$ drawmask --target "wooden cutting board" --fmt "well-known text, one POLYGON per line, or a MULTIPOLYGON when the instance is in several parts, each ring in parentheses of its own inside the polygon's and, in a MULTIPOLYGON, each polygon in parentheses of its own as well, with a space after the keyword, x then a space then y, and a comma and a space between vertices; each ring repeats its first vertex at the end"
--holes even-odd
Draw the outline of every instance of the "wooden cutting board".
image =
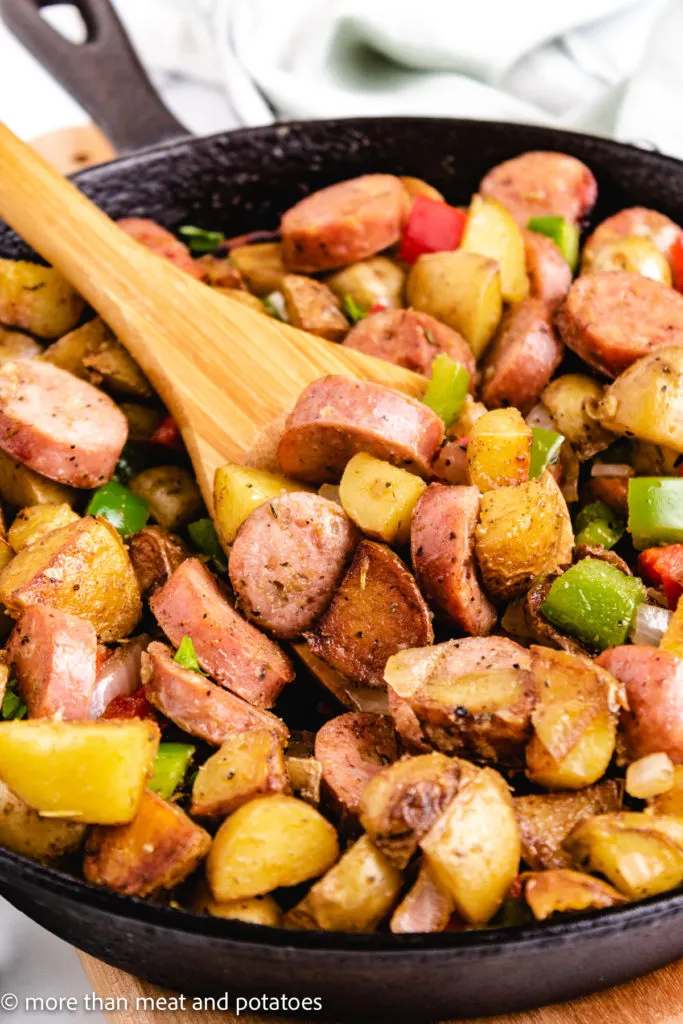
MULTIPOLYGON (((683 1024, 683 960, 635 981, 580 1000, 527 1012, 484 1019, 491 1024, 620 1024, 683 1024)), ((129 1024, 132 1019, 138 1024, 266 1024, 293 1024, 290 1018, 267 1016, 237 1016, 231 1012, 222 1012, 170 1009, 176 997, 80 952, 81 961, 93 991, 103 1000, 119 1000, 120 1011, 105 1013, 112 1024, 129 1024), (152 999, 158 1008, 154 1010, 143 1009, 152 999)), ((60 172, 67 174, 110 159, 114 153, 109 143, 94 125, 54 132, 33 141, 34 145, 60 172)), ((471 1024, 484 1024, 483 1018, 471 1024)))

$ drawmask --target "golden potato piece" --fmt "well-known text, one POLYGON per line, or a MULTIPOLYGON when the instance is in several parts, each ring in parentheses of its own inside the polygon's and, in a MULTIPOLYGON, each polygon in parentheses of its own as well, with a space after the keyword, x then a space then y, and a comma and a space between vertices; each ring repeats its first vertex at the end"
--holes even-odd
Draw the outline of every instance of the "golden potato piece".
POLYGON ((322 764, 315 758, 311 756, 288 756, 284 759, 292 794, 315 807, 319 805, 321 797, 321 786, 323 773, 322 764))
POLYGON ((191 813, 194 817, 223 819, 243 804, 257 796, 288 791, 289 785, 280 740, 272 733, 265 730, 255 730, 230 737, 222 745, 199 769, 193 786, 191 813))
POLYGON ((10 327, 16 327, 43 338, 56 338, 71 330, 78 321, 85 307, 85 301, 73 288, 58 270, 29 262, 0 259, 0 322, 10 327))
POLYGON ((0 451, 0 497, 11 505, 21 507, 42 504, 58 505, 64 503, 73 507, 80 493, 72 488, 49 479, 14 460, 5 451, 0 451))
POLYGON ((469 924, 480 925, 487 923, 496 913, 518 872, 521 849, 519 832, 508 787, 503 778, 491 768, 476 769, 469 764, 457 794, 420 843, 423 854, 437 881, 453 898, 457 911, 469 924))
POLYGON ((135 816, 158 749, 160 734, 158 726, 150 720, 83 722, 66 722, 35 719, 0 723, 0 777, 14 794, 45 817, 69 819, 80 823, 110 825, 127 823, 135 816))
POLYGON ((288 274, 283 278, 281 287, 284 298, 288 321, 293 325, 330 341, 340 341, 349 330, 349 322, 341 311, 339 301, 334 292, 324 283, 303 275, 288 274))
POLYGON ((529 475, 532 431, 516 408, 503 408, 489 411, 476 420, 472 427, 467 452, 467 465, 470 482, 484 492, 501 487, 508 487, 527 481, 529 475))
POLYGON ((674 770, 674 778, 671 788, 649 800, 646 813, 650 814, 670 816, 683 818, 683 765, 675 765, 674 770))
POLYGON ((376 256, 351 264, 326 278, 326 284, 341 301, 348 295, 362 310, 367 311, 378 303, 387 308, 399 308, 403 306, 403 295, 405 283, 405 273, 394 261, 383 256, 376 256))
POLYGON ((648 800, 665 793, 672 789, 675 783, 675 767, 667 753, 657 752, 642 757, 628 765, 626 774, 625 787, 627 794, 637 799, 648 800))
POLYGON ((367 536, 391 544, 408 544, 410 537, 410 529, 413 510, 426 485, 422 479, 411 473, 365 453, 358 453, 348 462, 339 486, 339 498, 346 513, 367 536))
POLYGON ((422 863, 416 880, 391 917, 390 930, 395 934, 435 933, 444 931, 448 925, 455 908, 455 904, 451 895, 439 885, 432 871, 426 864, 422 863))
POLYGON ((283 491, 304 491, 311 490, 307 486, 291 480, 283 475, 232 463, 228 463, 217 470, 214 483, 214 495, 215 513, 221 540, 226 546, 232 544, 238 529, 241 524, 253 510, 268 500, 277 496, 283 491))
POLYGON ((238 269, 251 291, 261 297, 268 295, 272 291, 280 289, 284 277, 287 272, 282 260, 281 249, 281 244, 268 242, 235 247, 230 252, 230 260, 238 269))
POLYGON ((175 466, 156 466, 144 470, 132 478, 128 485, 130 490, 148 502, 151 517, 165 530, 173 531, 178 529, 198 514, 202 507, 202 497, 194 477, 185 467, 175 466))
POLYGON ((116 339, 114 335, 101 318, 97 317, 60 338, 45 350, 43 359, 97 386, 101 385, 117 394, 134 398, 149 398, 154 393, 145 375, 134 359, 116 339))
POLYGON ((529 283, 526 271, 525 245, 522 233, 510 214, 498 200, 475 194, 472 198, 468 212, 468 216, 460 247, 463 251, 477 253, 497 261, 499 266, 502 298, 507 302, 519 302, 529 294, 529 283))
MULTIPOLYGON (((650 238, 635 235, 627 237, 617 238, 606 241, 597 248, 590 261, 589 272, 596 273, 607 271, 628 271, 641 274, 668 286, 672 286, 672 277, 671 268, 665 255, 650 238)), ((587 271, 582 267, 582 273, 587 271)))
POLYGON ((541 400, 549 412, 557 429, 571 444, 579 461, 585 461, 607 448, 615 440, 615 435, 600 424, 597 417, 598 406, 603 396, 604 387, 596 378, 583 374, 573 373, 559 376, 549 384, 542 393, 541 400))
POLYGON ((279 927, 282 922, 282 911, 273 896, 268 895, 220 903, 212 898, 208 885, 203 882, 192 905, 192 909, 199 913, 203 913, 228 920, 239 920, 247 923, 258 924, 273 927, 279 927))
POLYGON ((4 782, 0 782, 0 846, 42 863, 50 863, 78 850, 82 843, 85 835, 85 825, 77 822, 46 818, 42 817, 12 792, 4 782))
POLYGON ((163 889, 171 889, 191 874, 207 854, 211 843, 211 838, 207 832, 195 823, 177 806, 146 789, 143 795, 137 814, 130 823, 112 827, 97 827, 91 830, 87 841, 83 869, 87 881, 127 895, 144 897, 163 889))
POLYGON ((597 411, 598 418, 603 427, 617 434, 624 434, 672 448, 683 453, 683 347, 662 347, 632 363, 605 391, 597 411))
POLYGON ((274 795, 255 799, 241 807, 225 821, 216 834, 207 861, 207 878, 214 899, 223 902, 266 894, 282 886, 292 886, 322 874, 338 859, 339 849, 336 831, 312 806, 291 796, 274 795))
POLYGON ((438 202, 445 202, 444 196, 434 187, 420 178, 409 176, 400 176, 399 179, 406 190, 411 200, 420 195, 438 202))
POLYGON ((56 529, 80 519, 67 503, 56 505, 43 504, 25 507, 18 512, 8 532, 8 540, 11 546, 16 553, 56 529))
POLYGON ((33 358, 41 354, 44 349, 31 337, 18 331, 0 329, 0 365, 8 361, 13 361, 17 359, 24 359, 33 358))
POLYGON ((605 882, 584 873, 566 869, 527 873, 522 876, 523 880, 524 897, 536 920, 543 921, 555 913, 572 913, 595 909, 599 909, 627 902, 626 898, 614 888, 605 882))
POLYGON ((88 516, 54 530, 20 551, 0 576, 0 599, 12 616, 17 617, 30 604, 45 604, 90 620, 102 641, 119 639, 128 635, 139 621, 142 609, 139 588, 131 562, 118 532, 104 518, 88 516))

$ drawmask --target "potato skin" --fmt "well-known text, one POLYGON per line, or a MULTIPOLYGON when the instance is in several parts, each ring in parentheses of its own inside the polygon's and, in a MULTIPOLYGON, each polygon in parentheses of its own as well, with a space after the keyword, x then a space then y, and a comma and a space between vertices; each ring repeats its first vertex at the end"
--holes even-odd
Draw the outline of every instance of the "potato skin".
POLYGON ((153 393, 149 382, 138 365, 116 338, 101 318, 97 317, 60 338, 45 350, 43 359, 97 386, 102 386, 118 395, 135 398, 151 398, 153 393))
POLYGON ((330 275, 325 281, 328 286, 339 299, 343 300, 347 294, 364 310, 372 308, 377 302, 389 308, 395 308, 403 306, 403 295, 405 280, 405 273, 397 263, 383 256, 376 256, 352 264, 330 275))
POLYGON ((211 837, 177 806, 146 790, 135 818, 130 823, 116 827, 97 827, 91 830, 87 840, 83 869, 87 881, 127 895, 144 897, 160 890, 172 888, 190 875, 207 854, 211 844, 211 837))
POLYGON ((15 554, 53 530, 72 522, 78 521, 80 517, 65 503, 58 505, 51 505, 43 504, 25 507, 18 512, 8 532, 8 540, 15 554))
POLYGON ((192 905, 192 909, 198 913, 203 913, 228 920, 238 920, 249 923, 258 924, 274 927, 280 927, 282 920, 282 912, 276 900, 270 895, 226 902, 221 903, 213 899, 207 885, 202 883, 192 905))
POLYGON ((79 494, 75 489, 56 482, 45 477, 16 461, 8 454, 0 450, 0 497, 10 504, 22 508, 33 505, 46 504, 58 505, 64 503, 73 506, 79 494))
POLYGON ((557 869, 527 873, 522 876, 524 897, 536 920, 541 922, 555 913, 577 912, 592 909, 599 909, 627 902, 626 898, 610 885, 601 880, 581 872, 565 869, 557 869))
POLYGON ((39 862, 48 864, 57 861, 65 855, 76 852, 82 844, 85 834, 85 825, 77 822, 42 817, 12 792, 4 782, 0 781, 0 846, 39 862))
POLYGON ((679 452, 683 450, 683 346, 662 347, 632 363, 605 391, 597 410, 597 416, 603 428, 618 434, 625 434, 659 445, 672 448, 679 452))
POLYGON ((338 298, 327 285, 312 278, 296 274, 286 274, 282 281, 282 291, 289 320, 293 325, 330 341, 338 342, 348 333, 350 326, 348 321, 341 311, 338 298))
POLYGON ((542 393, 541 400, 548 409, 559 432, 563 434, 572 446, 580 462, 586 461, 609 446, 614 439, 613 433, 605 429, 598 420, 598 407, 605 389, 598 380, 585 374, 573 373, 559 376, 548 385, 542 393))
POLYGON ((271 732, 264 730, 256 730, 227 738, 218 751, 214 754, 200 767, 193 786, 191 813, 193 817, 221 819, 226 817, 243 804, 257 796, 289 791, 289 783, 280 740, 271 732))
POLYGON ((12 327, 16 327, 42 338, 54 338, 62 335, 74 327, 85 307, 85 301, 56 269, 28 262, 0 259, 0 323, 12 327))
POLYGON ((517 408, 497 408, 483 414, 473 425, 467 450, 467 466, 470 482, 483 492, 497 488, 513 486, 528 481, 532 440, 532 432, 517 408))
POLYGON ((284 277, 287 272, 282 259, 282 245, 278 242, 268 242, 235 247, 230 251, 230 259, 245 280, 250 290, 260 297, 264 297, 271 292, 280 288, 284 277))
POLYGON ((202 506, 201 494, 194 478, 188 470, 182 467, 172 465, 151 467, 140 472, 129 481, 129 489, 148 502, 151 516, 162 528, 168 531, 176 530, 193 518, 200 510, 202 506))
POLYGON ((20 551, 0 576, 0 600, 15 618, 29 604, 46 604, 90 620, 102 641, 116 640, 128 635, 138 623, 142 610, 139 587, 129 558, 118 532, 104 518, 87 516, 57 529, 20 551))

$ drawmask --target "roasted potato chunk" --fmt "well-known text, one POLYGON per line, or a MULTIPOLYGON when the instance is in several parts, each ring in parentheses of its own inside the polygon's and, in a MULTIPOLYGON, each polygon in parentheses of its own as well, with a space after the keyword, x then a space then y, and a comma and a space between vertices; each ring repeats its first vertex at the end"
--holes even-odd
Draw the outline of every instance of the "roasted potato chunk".
POLYGON ((565 841, 565 847, 574 859, 583 869, 604 875, 615 888, 629 899, 641 899, 675 888, 683 882, 683 823, 677 818, 632 812, 623 812, 586 818, 577 824, 565 841))
POLYGON ((220 819, 225 818, 240 806, 257 796, 288 791, 289 785, 280 741, 274 734, 266 730, 255 730, 230 737, 222 745, 199 769, 193 786, 191 813, 194 817, 220 819))
POLYGON ((207 832, 195 823, 178 807, 148 790, 143 795, 137 814, 131 822, 117 827, 97 827, 90 831, 87 842, 83 868, 85 879, 92 883, 128 895, 144 897, 164 889, 171 889, 191 874, 207 854, 211 844, 211 838, 207 832))
POLYGON ((293 795, 315 807, 319 805, 321 797, 321 787, 323 771, 321 763, 315 758, 311 756, 288 756, 284 760, 291 790, 293 795))
POLYGON ((411 200, 420 195, 438 202, 445 202, 444 195, 434 187, 420 178, 409 176, 400 176, 400 180, 411 200))
POLYGON ((35 720, 0 722, 0 777, 13 793, 41 815, 89 824, 122 824, 131 821, 137 812, 145 785, 157 753, 160 735, 158 726, 149 720, 86 722, 35 720))
POLYGON ((0 365, 12 360, 33 358, 41 354, 44 349, 31 337, 18 331, 5 330, 0 327, 0 365))
POLYGON ((659 794, 648 801, 648 807, 646 813, 652 813, 656 815, 663 815, 683 818, 683 765, 676 765, 674 769, 673 785, 665 792, 659 794))
POLYGON ((205 283, 213 287, 229 288, 239 290, 245 287, 240 271, 229 257, 221 256, 208 253, 196 259, 196 263, 201 269, 205 283))
POLYGON ((128 485, 131 491, 148 502, 151 517, 164 529, 170 531, 176 530, 195 516, 202 508, 202 498, 194 477, 186 468, 177 466, 155 466, 142 471, 132 478, 128 485))
POLYGON ((340 341, 349 330, 349 323, 341 311, 339 301, 333 291, 326 285, 312 278, 301 275, 287 274, 283 279, 281 286, 288 318, 290 323, 317 336, 333 341, 340 341))
POLYGON ((119 407, 126 418, 128 425, 128 439, 132 441, 144 441, 149 440, 162 421, 162 414, 158 409, 132 402, 120 402, 119 407))
POLYGON ((510 214, 498 200, 475 194, 472 198, 468 212, 468 217, 460 248, 468 252, 477 253, 495 260, 499 264, 502 299, 507 302, 520 302, 529 294, 529 282, 527 277, 524 239, 521 231, 510 214))
POLYGON ((536 920, 541 921, 556 913, 574 913, 592 909, 599 909, 627 902, 626 898, 609 884, 584 873, 566 869, 527 873, 523 877, 524 897, 536 920))
POLYGON ((378 772, 365 787, 360 800, 359 814, 361 824, 374 844, 396 868, 402 869, 406 867, 416 850, 419 842, 449 805, 473 767, 466 762, 437 753, 432 753, 402 759, 378 772))
POLYGON ((639 799, 649 800, 672 789, 675 783, 675 767, 668 754, 661 752, 655 752, 644 756, 628 765, 626 773, 625 786, 626 793, 630 796, 639 799))
POLYGON ((76 521, 80 518, 67 503, 56 505, 43 504, 25 507, 18 512, 8 532, 8 540, 13 550, 17 553, 40 538, 60 527, 76 521))
POLYGON ((78 822, 42 817, 12 792, 4 782, 0 782, 0 846, 39 862, 48 864, 57 861, 65 855, 77 852, 84 839, 86 826, 78 822))
POLYGON ((339 496, 341 504, 347 514, 366 535, 389 544, 405 544, 409 541, 412 514, 415 506, 426 485, 422 479, 411 473, 365 453, 358 453, 348 462, 339 486, 339 496))
POLYGON ((402 884, 402 875, 372 843, 366 835, 358 840, 322 878, 315 882, 305 898, 285 919, 285 925, 297 927, 297 919, 308 918, 304 926, 329 931, 356 932, 372 932, 388 914, 398 895, 402 884))
POLYGON ((184 542, 174 534, 169 533, 156 526, 146 528, 127 538, 129 555, 143 597, 147 597, 160 587, 166 583, 176 568, 190 555, 184 542))
POLYGON ((216 471, 214 486, 214 499, 216 519, 220 536, 224 545, 231 545, 241 524, 253 510, 268 500, 277 496, 283 491, 293 491, 310 490, 306 485, 291 480, 281 474, 269 472, 232 463, 228 463, 216 471))
POLYGON ((463 771, 457 794, 420 843, 425 860, 437 881, 452 897, 458 912, 469 924, 480 925, 489 921, 497 911, 518 872, 521 851, 519 832, 508 787, 503 778, 491 768, 478 769, 466 762, 460 762, 467 768, 463 771))
POLYGON ((603 427, 617 434, 632 436, 683 452, 683 347, 663 347, 635 361, 606 389, 597 411, 597 415, 603 427))
POLYGON ((97 317, 60 338, 46 349, 42 358, 51 363, 97 386, 101 385, 119 395, 135 398, 149 398, 153 393, 149 382, 140 367, 116 338, 101 318, 97 317))
POLYGON ((11 505, 21 507, 42 504, 58 505, 64 503, 73 506, 78 496, 77 490, 49 479, 14 460, 5 452, 0 450, 0 497, 11 505))
POLYGON ((258 924, 273 927, 280 927, 282 920, 282 911, 273 896, 268 895, 220 903, 212 898, 208 885, 203 882, 192 904, 192 908, 195 912, 230 920, 239 920, 247 923, 258 924))
POLYGON ((573 545, 573 530, 566 502, 554 479, 546 472, 540 477, 512 487, 501 487, 482 494, 480 519, 475 534, 475 552, 481 570, 485 588, 493 599, 507 602, 526 592, 537 577, 571 562, 573 545))
POLYGON ((126 550, 116 529, 102 518, 88 516, 52 531, 20 551, 0 575, 0 600, 15 618, 30 604, 45 604, 90 620, 102 641, 115 640, 127 636, 139 621, 142 609, 138 584, 126 550))
POLYGON ((312 806, 291 796, 274 795, 257 798, 242 806, 223 823, 215 836, 206 864, 208 883, 215 901, 223 902, 266 894, 282 886, 292 886, 322 874, 338 859, 339 847, 335 830, 312 806))
POLYGON ((391 917, 390 930, 395 934, 433 933, 442 932, 448 925, 456 905, 451 895, 439 885, 432 871, 426 863, 421 863, 416 880, 391 917))
POLYGON ((287 272, 282 260, 281 249, 281 244, 268 242, 235 247, 230 252, 230 260, 238 269, 251 291, 261 297, 281 288, 283 279, 287 272))
POLYGON ((606 241, 598 247, 591 259, 588 272, 597 273, 605 271, 629 271, 641 274, 668 286, 672 285, 671 269, 667 258, 650 238, 635 235, 627 237, 617 238, 606 241))
POLYGON ((615 440, 615 435, 603 427, 598 420, 598 406, 603 396, 604 388, 595 378, 584 374, 574 373, 560 376, 554 380, 546 387, 541 396, 543 404, 549 412, 558 430, 570 443, 580 461, 585 461, 607 448, 615 440))
POLYGON ((532 439, 532 430, 526 423, 518 410, 514 408, 503 408, 486 412, 473 424, 467 449, 467 465, 470 482, 484 492, 497 488, 513 486, 528 480, 532 439))
POLYGON ((405 273, 394 261, 383 256, 376 256, 365 260, 351 264, 326 278, 327 285, 341 301, 348 296, 363 310, 367 311, 377 304, 390 308, 399 308, 403 306, 403 295, 405 283, 405 273))
POLYGON ((85 301, 57 270, 29 262, 0 259, 0 323, 23 330, 45 339, 59 337, 74 327, 85 308, 85 301))

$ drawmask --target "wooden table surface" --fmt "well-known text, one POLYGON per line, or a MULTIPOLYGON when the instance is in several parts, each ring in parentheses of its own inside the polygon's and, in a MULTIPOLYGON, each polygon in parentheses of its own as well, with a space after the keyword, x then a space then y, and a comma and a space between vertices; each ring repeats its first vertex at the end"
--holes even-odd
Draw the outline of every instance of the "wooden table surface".
MULTIPOLYGON (((683 960, 675 964, 635 981, 580 1000, 522 1013, 491 1018, 479 1018, 473 1024, 539 1024, 683 1024, 683 960)), ((81 953, 81 961, 94 991, 103 999, 119 999, 128 1009, 105 1014, 113 1024, 212 1024, 292 1024, 291 1018, 235 1015, 231 1012, 156 1010, 140 1009, 137 1000, 143 997, 172 999, 173 994, 154 987, 81 953)), ((114 155, 110 144, 93 125, 49 134, 34 141, 35 147, 64 174, 110 159, 114 155)))

